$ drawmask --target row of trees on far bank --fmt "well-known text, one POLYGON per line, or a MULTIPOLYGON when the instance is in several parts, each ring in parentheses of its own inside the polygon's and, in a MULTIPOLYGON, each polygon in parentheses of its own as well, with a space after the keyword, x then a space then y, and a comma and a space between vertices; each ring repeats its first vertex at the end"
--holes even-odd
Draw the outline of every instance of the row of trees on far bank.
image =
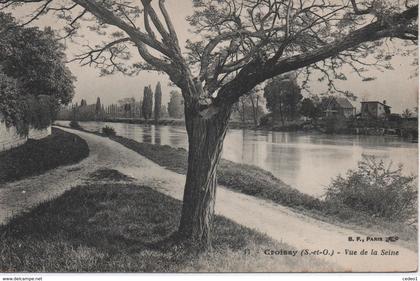
POLYGON ((87 104, 87 100, 81 99, 80 104, 76 103, 61 109, 58 115, 58 119, 67 120, 72 120, 87 121, 123 118, 138 119, 142 118, 148 121, 153 119, 156 124, 162 118, 169 118, 180 119, 184 117, 183 106, 183 100, 182 95, 176 91, 170 91, 170 100, 166 106, 162 104, 162 91, 160 82, 157 82, 154 94, 151 85, 144 87, 142 97, 137 100, 133 97, 120 99, 116 104, 103 105, 99 96, 95 104, 87 104))
POLYGON ((266 110, 272 118, 272 122, 280 122, 284 125, 285 121, 294 121, 298 119, 302 116, 309 117, 308 115, 312 115, 311 109, 307 106, 315 106, 312 98, 307 98, 303 99, 303 96, 295 74, 278 76, 268 81, 265 86, 261 90, 259 87, 255 88, 248 94, 240 97, 238 101, 233 108, 233 112, 232 119, 236 121, 240 120, 243 123, 247 123, 252 122, 255 127, 260 126, 260 119, 268 117, 266 110), (266 109, 264 111, 264 104, 266 109))
MULTIPOLYGON (((241 122, 243 126, 251 126, 256 127, 269 125, 277 127, 300 123, 311 120, 315 121, 323 117, 327 106, 333 96, 329 95, 313 95, 304 96, 295 74, 291 73, 286 75, 281 75, 267 81, 264 87, 258 87, 249 92, 248 94, 240 97, 234 106, 232 112, 231 120, 235 122, 241 122)), ((183 100, 181 93, 174 91, 170 91, 170 100, 167 105, 162 105, 162 94, 160 81, 156 86, 154 93, 150 84, 143 88, 143 96, 138 101, 133 97, 120 99, 117 104, 113 104, 104 107, 98 97, 96 104, 88 105, 86 100, 82 99, 80 105, 73 105, 71 111, 77 106, 77 112, 78 120, 100 120, 118 118, 142 118, 147 121, 152 120, 156 123, 162 118, 167 118, 180 119, 184 117, 183 100)), ((412 110, 406 109, 401 115, 402 118, 408 118, 417 115, 417 109, 412 110)), ((66 108, 59 118, 62 119, 69 119, 72 114, 66 108)))
POLYGON ((254 89, 247 95, 240 97, 238 103, 234 106, 232 118, 236 121, 239 119, 242 123, 247 123, 252 122, 256 128, 261 122, 266 122, 267 117, 270 116, 273 123, 280 123, 283 127, 286 121, 291 122, 299 120, 303 117, 306 119, 316 120, 322 116, 324 106, 331 97, 327 95, 323 96, 313 95, 304 97, 301 88, 298 83, 296 75, 294 73, 286 75, 281 75, 269 80, 263 89, 254 89), (264 104, 268 114, 264 109, 264 104))
MULTIPOLYGON (((268 82, 263 91, 260 89, 254 89, 247 95, 240 97, 233 109, 232 120, 241 122, 244 124, 252 123, 254 127, 258 127, 260 123, 260 119, 267 114, 267 110, 275 116, 274 120, 281 120, 284 124, 284 120, 291 121, 298 119, 300 116, 315 117, 314 110, 320 112, 319 105, 315 107, 318 97, 301 99, 303 98, 295 76, 291 75, 277 77, 268 82)), ((153 119, 156 124, 160 118, 169 118, 180 119, 184 117, 183 98, 180 92, 174 90, 170 92, 170 99, 167 106, 162 105, 162 93, 160 81, 158 82, 153 93, 151 85, 144 86, 142 98, 137 100, 133 97, 120 99, 116 104, 105 106, 101 103, 100 97, 97 98, 96 104, 87 104, 86 100, 82 99, 79 106, 77 103, 62 110, 59 115, 59 119, 77 119, 81 121, 110 119, 115 118, 142 118, 147 121, 153 119)))

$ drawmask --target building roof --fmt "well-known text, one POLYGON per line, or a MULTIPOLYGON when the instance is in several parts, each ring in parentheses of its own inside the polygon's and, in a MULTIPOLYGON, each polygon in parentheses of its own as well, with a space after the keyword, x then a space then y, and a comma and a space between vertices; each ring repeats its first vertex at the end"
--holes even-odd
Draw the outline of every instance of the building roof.
POLYGON ((388 105, 378 101, 362 101, 361 104, 366 103, 377 103, 383 105, 383 106, 391 108, 392 107, 388 105))
POLYGON ((337 103, 341 108, 351 109, 355 108, 353 106, 348 99, 340 97, 335 97, 335 99, 337 103))

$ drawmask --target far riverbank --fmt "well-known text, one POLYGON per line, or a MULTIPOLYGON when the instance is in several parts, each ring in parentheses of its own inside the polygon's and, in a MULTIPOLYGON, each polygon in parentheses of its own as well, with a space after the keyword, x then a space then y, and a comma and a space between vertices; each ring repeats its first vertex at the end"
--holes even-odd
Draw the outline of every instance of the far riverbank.
MULTIPOLYGON (((410 118, 396 121, 378 120, 370 120, 348 119, 339 120, 333 119, 322 119, 315 121, 305 121, 301 120, 293 121, 287 121, 283 124, 263 121, 257 126, 252 122, 246 122, 231 120, 229 122, 229 129, 240 129, 271 132, 302 132, 314 134, 323 134, 332 135, 336 134, 345 135, 360 135, 383 136, 390 136, 399 137, 408 142, 418 142, 418 122, 417 118, 410 118)), ((185 127, 185 119, 162 118, 155 122, 155 120, 146 120, 142 118, 120 118, 101 118, 97 120, 77 120, 80 122, 97 122, 120 123, 144 125, 172 126, 185 127)), ((68 120, 60 119, 59 121, 70 121, 68 120)))

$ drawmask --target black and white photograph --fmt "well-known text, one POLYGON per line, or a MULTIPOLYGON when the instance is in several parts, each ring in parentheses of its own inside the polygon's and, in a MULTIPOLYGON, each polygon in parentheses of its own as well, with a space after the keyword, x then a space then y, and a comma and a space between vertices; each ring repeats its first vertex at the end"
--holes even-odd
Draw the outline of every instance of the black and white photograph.
POLYGON ((413 281, 418 271, 418 110, 419 84, 418 61, 418 1, 411 0, 0 0, 0 277, 4 280, 43 280, 40 274, 55 273, 407 273, 413 281), (29 272, 27 279, 17 277, 29 272))

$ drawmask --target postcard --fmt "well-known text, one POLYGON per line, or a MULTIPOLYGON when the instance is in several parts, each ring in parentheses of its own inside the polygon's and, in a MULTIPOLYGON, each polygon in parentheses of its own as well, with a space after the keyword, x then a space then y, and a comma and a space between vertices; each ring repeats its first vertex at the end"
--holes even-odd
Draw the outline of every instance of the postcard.
POLYGON ((395 272, 416 273, 418 265, 418 2, 382 0, 76 0, 0 0, 0 273, 154 273, 331 272, 350 273, 395 272))

